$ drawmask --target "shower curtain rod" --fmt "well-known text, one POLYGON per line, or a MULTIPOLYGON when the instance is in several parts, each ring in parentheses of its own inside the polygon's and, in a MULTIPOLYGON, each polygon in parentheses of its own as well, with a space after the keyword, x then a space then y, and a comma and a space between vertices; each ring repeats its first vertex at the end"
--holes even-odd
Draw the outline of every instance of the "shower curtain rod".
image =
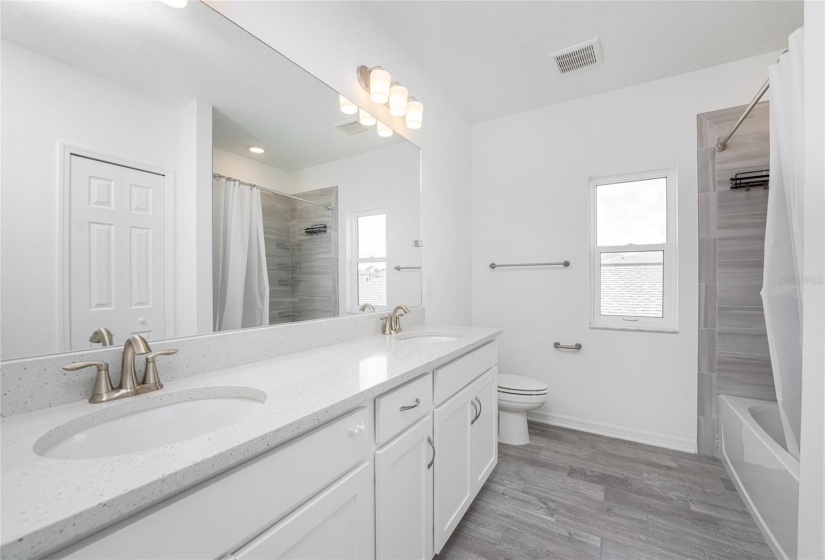
MULTIPOLYGON (((716 143, 715 147, 716 151, 720 152, 727 149, 727 143, 744 121, 767 91, 769 88, 770 79, 767 79, 743 113, 734 124, 726 135, 716 143)), ((785 49, 777 60, 777 64, 780 57, 789 51, 785 49)))
POLYGON ((769 88, 769 79, 767 79, 745 110, 726 135, 716 143, 715 147, 716 151, 721 152, 727 149, 727 143, 744 121, 767 91, 769 88))
POLYGON ((269 188, 239 180, 232 177, 222 175, 217 173, 213 173, 213 178, 220 179, 222 178, 227 180, 236 181, 241 184, 263 190, 271 193, 276 194, 292 199, 325 208, 328 210, 332 211, 333 209, 332 205, 324 204, 311 201, 287 194, 269 188))

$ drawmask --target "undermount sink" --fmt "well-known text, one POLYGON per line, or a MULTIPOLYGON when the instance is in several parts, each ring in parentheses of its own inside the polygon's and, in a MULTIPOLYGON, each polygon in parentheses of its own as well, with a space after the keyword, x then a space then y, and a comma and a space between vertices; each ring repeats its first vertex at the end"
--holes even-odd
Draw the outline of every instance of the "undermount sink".
POLYGON ((411 342, 428 344, 454 342, 463 336, 459 333, 448 331, 412 331, 396 335, 396 340, 404 342, 411 342))
POLYGON ((263 391, 244 387, 216 387, 169 393, 155 393, 150 396, 130 398, 101 410, 92 412, 48 432, 35 443, 34 450, 38 455, 48 458, 69 460, 97 458, 128 454, 158 448, 198 437, 216 431, 245 417, 264 403, 266 395, 263 391))

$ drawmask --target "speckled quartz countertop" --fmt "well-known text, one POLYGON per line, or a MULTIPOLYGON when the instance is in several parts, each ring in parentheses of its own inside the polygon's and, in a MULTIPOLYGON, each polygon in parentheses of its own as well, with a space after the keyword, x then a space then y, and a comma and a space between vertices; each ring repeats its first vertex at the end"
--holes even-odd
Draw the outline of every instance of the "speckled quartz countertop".
POLYGON ((434 344, 404 342, 396 337, 378 335, 169 382, 162 391, 100 405, 78 402, 5 418, 0 423, 2 438, 2 537, 0 555, 5 560, 39 557, 96 531, 266 451, 428 371, 494 339, 502 332, 497 329, 466 327, 436 327, 428 325, 414 330, 455 332, 463 335, 456 341, 434 344), (149 399, 173 402, 224 390, 228 387, 247 388, 267 394, 264 405, 234 423, 203 436, 143 452, 86 460, 57 460, 38 456, 33 449, 38 438, 89 413, 122 415, 125 410, 141 410, 149 399))

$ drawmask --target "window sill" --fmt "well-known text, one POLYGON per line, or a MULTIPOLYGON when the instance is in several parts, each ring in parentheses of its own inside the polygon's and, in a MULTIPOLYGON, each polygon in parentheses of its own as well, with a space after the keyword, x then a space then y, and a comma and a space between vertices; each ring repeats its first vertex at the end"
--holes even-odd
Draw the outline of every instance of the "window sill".
POLYGON ((653 327, 612 326, 600 325, 594 325, 590 324, 589 329, 604 330, 631 331, 638 332, 645 332, 669 334, 679 334, 679 328, 653 327))

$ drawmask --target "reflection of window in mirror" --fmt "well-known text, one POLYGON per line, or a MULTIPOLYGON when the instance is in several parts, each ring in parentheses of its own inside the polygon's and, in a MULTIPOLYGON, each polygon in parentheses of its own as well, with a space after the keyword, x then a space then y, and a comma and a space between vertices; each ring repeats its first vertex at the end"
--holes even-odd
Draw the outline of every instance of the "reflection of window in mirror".
POLYGON ((386 230, 386 213, 383 209, 374 211, 357 213, 353 215, 353 230, 354 239, 352 245, 354 252, 353 265, 351 273, 354 279, 354 288, 351 292, 350 309, 356 309, 365 304, 370 304, 377 310, 387 309, 387 253, 386 230))

